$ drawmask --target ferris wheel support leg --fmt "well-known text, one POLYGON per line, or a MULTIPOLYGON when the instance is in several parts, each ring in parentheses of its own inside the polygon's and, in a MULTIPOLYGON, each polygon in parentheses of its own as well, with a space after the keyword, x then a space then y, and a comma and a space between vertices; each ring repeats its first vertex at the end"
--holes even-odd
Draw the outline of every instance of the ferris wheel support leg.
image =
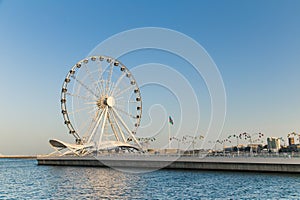
POLYGON ((51 156, 57 153, 57 154, 62 155, 62 154, 61 150, 63 149, 60 149, 52 147, 55 151, 54 151, 47 155, 47 156, 51 156))
POLYGON ((124 122, 123 120, 115 110, 116 109, 112 108, 113 112, 115 113, 117 117, 120 121, 121 123, 127 131, 131 136, 140 149, 144 149, 142 147, 135 137, 124 122))
POLYGON ((75 152, 78 150, 74 150, 71 148, 67 148, 70 150, 68 151, 67 151, 61 155, 65 155, 72 152, 73 153, 78 156, 79 156, 79 153, 75 152))
POLYGON ((104 112, 105 111, 102 111, 99 118, 98 119, 94 128, 91 135, 90 136, 88 140, 88 143, 90 143, 99 125, 103 116, 104 112))
POLYGON ((117 141, 120 141, 120 139, 114 126, 113 127, 113 122, 111 118, 111 113, 110 112, 106 113, 108 114, 107 117, 108 115, 108 120, 110 124, 114 134, 117 141))
POLYGON ((111 113, 117 126, 123 140, 123 142, 127 143, 125 142, 127 142, 123 132, 118 122, 117 121, 117 120, 113 111, 111 113))
POLYGON ((106 122, 108 109, 106 106, 104 113, 105 111, 103 122, 102 124, 100 136, 98 144, 98 150, 100 148, 100 144, 101 144, 104 131, 104 129, 106 122))

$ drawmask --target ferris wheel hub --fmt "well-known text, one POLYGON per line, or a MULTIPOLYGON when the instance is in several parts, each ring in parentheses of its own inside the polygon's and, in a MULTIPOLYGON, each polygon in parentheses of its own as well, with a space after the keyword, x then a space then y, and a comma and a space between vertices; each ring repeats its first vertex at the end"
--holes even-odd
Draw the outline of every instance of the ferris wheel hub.
POLYGON ((115 105, 115 101, 114 97, 111 96, 105 99, 107 100, 105 101, 106 105, 110 106, 108 107, 113 107, 115 105))
POLYGON ((109 97, 105 96, 101 96, 103 97, 100 97, 98 101, 96 103, 99 109, 103 109, 108 106, 109 107, 113 107, 115 105, 115 101, 114 97, 110 96, 109 97))

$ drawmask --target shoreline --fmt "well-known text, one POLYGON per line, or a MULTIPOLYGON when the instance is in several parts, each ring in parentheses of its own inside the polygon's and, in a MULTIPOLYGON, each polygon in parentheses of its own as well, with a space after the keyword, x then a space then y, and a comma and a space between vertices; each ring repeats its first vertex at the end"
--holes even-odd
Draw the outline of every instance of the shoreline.
POLYGON ((0 159, 36 159, 37 157, 37 155, 0 155, 0 159))

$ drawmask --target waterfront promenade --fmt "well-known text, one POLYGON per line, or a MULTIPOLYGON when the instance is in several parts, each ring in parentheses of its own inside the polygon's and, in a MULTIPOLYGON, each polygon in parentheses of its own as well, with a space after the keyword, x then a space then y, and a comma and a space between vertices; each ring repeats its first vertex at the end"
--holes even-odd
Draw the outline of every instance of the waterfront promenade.
POLYGON ((207 156, 191 155, 187 156, 171 155, 124 154, 101 154, 96 156, 85 156, 83 157, 67 156, 60 157, 56 156, 44 157, 46 156, 38 156, 37 159, 39 165, 55 165, 78 166, 110 167, 117 168, 149 168, 158 169, 162 168, 169 169, 179 169, 202 170, 214 170, 237 171, 275 172, 296 173, 300 173, 300 157, 280 156, 207 156))

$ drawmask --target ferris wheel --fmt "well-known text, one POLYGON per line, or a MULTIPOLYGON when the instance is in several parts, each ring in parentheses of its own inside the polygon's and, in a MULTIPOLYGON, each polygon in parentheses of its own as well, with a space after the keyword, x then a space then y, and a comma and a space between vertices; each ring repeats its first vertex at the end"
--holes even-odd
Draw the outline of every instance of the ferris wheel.
POLYGON ((66 76, 61 91, 61 110, 65 124, 71 134, 75 137, 76 145, 84 145, 88 144, 98 150, 114 147, 126 147, 138 149, 142 148, 135 136, 140 123, 142 112, 142 102, 140 90, 132 74, 127 67, 117 60, 107 56, 91 56, 80 61, 73 66, 66 76))

